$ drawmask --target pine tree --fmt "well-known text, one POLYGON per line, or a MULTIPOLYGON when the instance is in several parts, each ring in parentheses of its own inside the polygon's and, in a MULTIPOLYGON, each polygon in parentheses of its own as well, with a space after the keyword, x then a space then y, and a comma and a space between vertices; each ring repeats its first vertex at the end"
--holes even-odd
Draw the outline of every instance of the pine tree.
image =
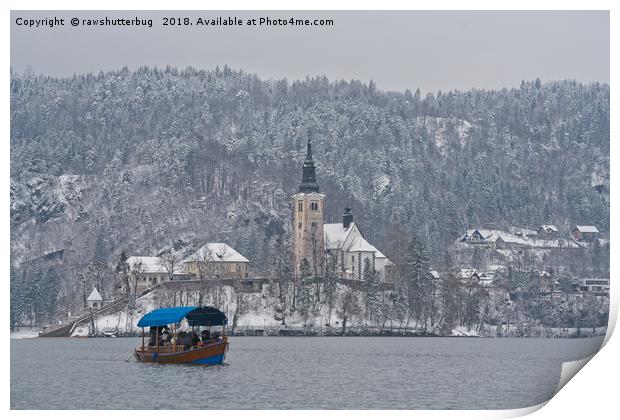
POLYGON ((364 260, 363 278, 366 297, 365 306, 365 315, 366 321, 373 319, 380 303, 378 294, 379 288, 379 279, 378 274, 372 266, 369 257, 364 260))
POLYGON ((410 313, 414 316, 416 322, 421 323, 425 328, 427 325, 427 321, 430 315, 430 303, 429 299, 432 287, 430 274, 429 257, 425 247, 416 237, 412 237, 408 246, 407 259, 408 300, 410 313))

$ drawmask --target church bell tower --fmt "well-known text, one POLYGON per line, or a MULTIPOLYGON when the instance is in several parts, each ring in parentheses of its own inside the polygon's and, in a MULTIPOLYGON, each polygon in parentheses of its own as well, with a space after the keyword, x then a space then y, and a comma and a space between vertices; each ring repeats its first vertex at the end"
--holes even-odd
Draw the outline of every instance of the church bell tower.
POLYGON ((300 267, 304 259, 308 262, 312 275, 321 276, 324 256, 324 235, 323 231, 325 195, 319 192, 319 187, 316 181, 314 163, 312 157, 312 150, 311 141, 308 139, 307 151, 302 170, 302 181, 299 187, 299 191, 292 197, 294 239, 293 244, 293 268, 296 275, 301 275, 300 267))

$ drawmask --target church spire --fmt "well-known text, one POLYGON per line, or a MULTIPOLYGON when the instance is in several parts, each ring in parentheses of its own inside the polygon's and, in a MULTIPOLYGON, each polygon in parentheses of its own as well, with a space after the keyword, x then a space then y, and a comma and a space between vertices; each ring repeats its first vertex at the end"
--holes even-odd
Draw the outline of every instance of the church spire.
POLYGON ((305 162, 309 162, 307 163, 313 164, 312 153, 311 141, 309 137, 307 144, 307 150, 305 162))
POLYGON ((312 152, 311 141, 309 137, 308 139, 306 157, 303 165, 302 172, 302 182, 299 187, 299 192, 304 193, 319 192, 319 187, 316 181, 315 167, 312 156, 312 152))

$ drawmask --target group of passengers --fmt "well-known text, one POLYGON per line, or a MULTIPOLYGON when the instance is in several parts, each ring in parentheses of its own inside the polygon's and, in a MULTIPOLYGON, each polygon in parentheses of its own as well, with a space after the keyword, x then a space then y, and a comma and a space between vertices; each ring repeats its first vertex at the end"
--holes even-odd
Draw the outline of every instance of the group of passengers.
POLYGON ((203 330, 199 336, 195 331, 179 331, 175 334, 166 326, 162 326, 158 327, 150 327, 148 346, 159 346, 182 345, 184 350, 188 350, 193 347, 199 347, 205 345, 207 341, 219 338, 219 333, 208 330, 203 330))

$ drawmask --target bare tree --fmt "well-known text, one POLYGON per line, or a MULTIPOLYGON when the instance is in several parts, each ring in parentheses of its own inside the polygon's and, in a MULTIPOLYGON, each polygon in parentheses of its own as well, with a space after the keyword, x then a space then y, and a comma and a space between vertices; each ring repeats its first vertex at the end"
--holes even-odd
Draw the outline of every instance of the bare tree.
POLYGON ((347 287, 343 294, 341 296, 339 301, 339 305, 337 311, 338 316, 342 319, 342 334, 344 335, 346 332, 346 327, 347 323, 351 317, 357 315, 361 312, 361 308, 356 292, 351 288, 347 287))
POLYGON ((275 241, 272 251, 272 256, 271 273, 275 281, 274 285, 277 289, 276 319, 281 320, 282 325, 286 324, 287 311, 289 310, 288 305, 292 300, 288 297, 292 275, 291 256, 291 248, 290 243, 282 239, 279 235, 275 241))
MULTIPOLYGON (((159 257, 160 264, 164 267, 168 275, 168 280, 173 281, 178 270, 180 264, 180 260, 179 256, 175 254, 172 250, 168 249, 160 254, 159 257)), ((171 299, 167 289, 165 289, 166 296, 173 306, 177 306, 177 290, 173 290, 173 295, 171 299)), ((182 295, 181 298, 182 301, 182 295)))
POLYGON ((161 265, 163 266, 166 271, 168 275, 169 281, 173 281, 180 264, 180 257, 170 250, 165 250, 167 251, 162 252, 159 257, 161 265))
POLYGON ((198 294, 198 306, 202 306, 205 294, 209 293, 210 287, 207 282, 207 277, 212 268, 213 262, 215 258, 215 254, 211 248, 207 245, 198 250, 197 255, 196 262, 199 279, 201 281, 201 285, 198 294))
POLYGON ((106 294, 106 285, 108 277, 110 273, 110 269, 106 262, 100 261, 91 261, 82 271, 82 277, 87 285, 91 286, 91 285, 97 288, 101 295, 105 298, 106 294))

